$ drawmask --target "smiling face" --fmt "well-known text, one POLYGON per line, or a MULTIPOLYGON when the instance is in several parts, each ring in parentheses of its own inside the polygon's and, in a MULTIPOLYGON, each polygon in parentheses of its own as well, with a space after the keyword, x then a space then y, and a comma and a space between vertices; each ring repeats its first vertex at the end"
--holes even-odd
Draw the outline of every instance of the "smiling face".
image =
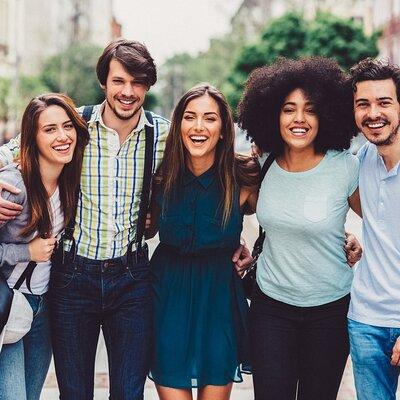
POLYGON ((129 120, 139 113, 144 101, 148 89, 146 76, 133 76, 128 73, 120 62, 114 59, 110 62, 106 85, 102 88, 105 90, 107 105, 116 117, 121 120, 129 120))
POLYGON ((378 146, 383 146, 392 144, 398 135, 399 127, 400 104, 397 97, 395 84, 392 79, 386 79, 384 80, 373 80, 363 81, 356 84, 356 91, 354 94, 354 104, 355 120, 358 127, 370 142, 378 146))
POLYGON ((317 135, 319 125, 318 118, 315 112, 313 103, 308 99, 303 90, 299 89, 294 89, 285 99, 281 108, 279 117, 280 127, 280 133, 285 144, 285 146, 291 149, 302 149, 314 147, 313 143, 317 135))
POLYGON ((208 95, 206 94, 189 101, 184 111, 181 123, 181 130, 182 140, 187 153, 191 158, 202 159, 206 163, 212 165, 214 162, 217 143, 222 138, 221 133, 222 123, 218 103, 208 95))
POLYGON ((62 107, 55 105, 51 105, 41 112, 38 119, 38 127, 36 137, 36 142, 38 149, 39 164, 43 164, 57 166, 62 166, 68 163, 72 160, 77 140, 77 135, 75 127, 66 112, 62 107))

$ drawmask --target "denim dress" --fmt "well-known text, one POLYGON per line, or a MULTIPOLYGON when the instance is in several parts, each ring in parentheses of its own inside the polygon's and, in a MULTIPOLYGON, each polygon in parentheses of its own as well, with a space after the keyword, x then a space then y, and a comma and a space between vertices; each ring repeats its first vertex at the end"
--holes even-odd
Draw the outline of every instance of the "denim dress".
POLYGON ((231 259, 234 252, 239 246, 243 220, 243 216, 239 204, 239 189, 235 190, 234 204, 228 220, 223 225, 221 205, 223 193, 215 167, 196 177, 187 169, 180 185, 165 200, 160 192, 155 198, 160 208, 159 229, 160 243, 150 261, 154 278, 154 344, 149 377, 159 385, 176 388, 190 388, 208 385, 225 385, 231 382, 242 382, 241 372, 249 372, 247 344, 247 320, 248 306, 241 283, 231 259))

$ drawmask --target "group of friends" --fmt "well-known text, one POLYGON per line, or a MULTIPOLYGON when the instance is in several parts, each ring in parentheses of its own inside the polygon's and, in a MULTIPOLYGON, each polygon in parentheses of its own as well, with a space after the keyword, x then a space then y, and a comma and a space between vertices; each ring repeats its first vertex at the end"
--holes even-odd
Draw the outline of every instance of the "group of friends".
POLYGON ((78 109, 67 95, 52 93, 33 98, 23 114, 20 135, 0 148, 0 221, 0 271, 12 288, 29 264, 36 263, 30 278, 19 287, 34 311, 31 329, 19 342, 3 345, 0 354, 0 400, 38 400, 53 355, 61 400, 93 400, 95 360, 99 332, 102 328, 108 356, 111 400, 141 400, 147 375, 155 382, 160 400, 191 400, 196 387, 198 400, 229 400, 233 382, 242 382, 242 373, 252 373, 256 400, 335 400, 349 353, 352 359, 358 400, 395 400, 400 368, 400 107, 400 69, 386 61, 363 59, 345 75, 336 62, 325 58, 280 59, 271 65, 258 68, 249 75, 237 113, 238 121, 262 154, 273 154, 274 160, 261 180, 259 159, 234 153, 235 131, 232 113, 221 91, 208 84, 200 84, 184 94, 173 111, 171 122, 142 108, 147 92, 157 79, 156 66, 146 47, 139 42, 119 39, 106 46, 95 70, 106 97, 102 104, 78 109), (249 307, 240 278, 252 261, 249 250, 240 242, 244 215, 255 213, 266 235, 257 264, 256 282, 249 307), (350 207, 363 219, 363 255, 355 271, 352 267, 359 250, 357 242, 346 243, 345 220, 350 207), (355 156, 349 152, 351 138, 360 130, 368 141, 355 156), (145 239, 158 233, 160 242, 149 263, 145 239))

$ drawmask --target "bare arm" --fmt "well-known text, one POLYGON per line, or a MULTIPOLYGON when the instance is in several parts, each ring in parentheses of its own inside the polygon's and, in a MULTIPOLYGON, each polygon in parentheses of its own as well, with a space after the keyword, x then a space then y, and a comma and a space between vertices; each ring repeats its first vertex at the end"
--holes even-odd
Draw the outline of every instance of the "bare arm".
POLYGON ((348 199, 349 206, 350 206, 353 211, 359 216, 362 218, 362 214, 360 198, 359 189, 358 187, 354 192, 348 199))

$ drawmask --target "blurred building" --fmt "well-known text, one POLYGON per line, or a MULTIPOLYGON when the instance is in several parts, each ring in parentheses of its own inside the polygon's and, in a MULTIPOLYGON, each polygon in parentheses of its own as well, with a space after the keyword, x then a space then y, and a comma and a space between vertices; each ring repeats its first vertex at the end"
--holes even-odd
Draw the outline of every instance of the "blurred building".
POLYGON ((377 29, 382 29, 383 33, 379 42, 380 56, 389 58, 395 63, 400 64, 400 0, 243 0, 238 10, 232 19, 232 25, 242 34, 251 39, 257 36, 260 31, 269 20, 282 16, 286 12, 290 10, 296 10, 303 13, 306 17, 313 18, 318 11, 326 11, 347 18, 352 18, 360 22, 364 27, 366 33, 369 34, 377 29))
POLYGON ((46 58, 64 49, 74 42, 86 42, 103 46, 113 38, 120 35, 121 27, 114 19, 112 0, 52 0, 47 2, 40 0, 0 0, 0 76, 12 76, 18 73, 29 75, 35 74, 39 71, 42 61, 46 58))

